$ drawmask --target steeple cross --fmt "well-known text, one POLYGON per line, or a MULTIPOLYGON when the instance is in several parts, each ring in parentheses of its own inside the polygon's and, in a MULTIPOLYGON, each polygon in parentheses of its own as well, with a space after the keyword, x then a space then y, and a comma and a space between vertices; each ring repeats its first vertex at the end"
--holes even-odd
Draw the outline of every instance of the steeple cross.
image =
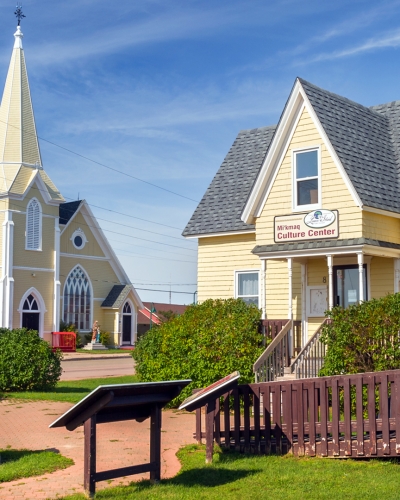
POLYGON ((22 9, 22 5, 18 3, 16 7, 16 9, 15 13, 14 13, 17 18, 18 22, 18 26, 20 26, 21 19, 25 18, 26 16, 23 14, 22 9))

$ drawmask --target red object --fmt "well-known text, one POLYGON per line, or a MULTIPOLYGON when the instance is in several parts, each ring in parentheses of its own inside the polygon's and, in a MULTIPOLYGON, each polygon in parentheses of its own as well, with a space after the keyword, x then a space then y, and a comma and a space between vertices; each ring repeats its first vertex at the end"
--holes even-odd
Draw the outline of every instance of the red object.
POLYGON ((72 332, 52 332, 52 347, 53 351, 59 349, 64 352, 76 352, 76 333, 72 332))

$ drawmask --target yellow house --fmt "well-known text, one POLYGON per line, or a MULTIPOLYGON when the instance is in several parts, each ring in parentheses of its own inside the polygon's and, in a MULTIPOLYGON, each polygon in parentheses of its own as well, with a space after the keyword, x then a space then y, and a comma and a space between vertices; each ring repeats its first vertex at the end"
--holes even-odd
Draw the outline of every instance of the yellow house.
POLYGON ((301 325, 301 348, 316 331, 324 318, 324 312, 335 305, 346 306, 399 291, 400 271, 400 101, 368 108, 297 78, 277 126, 241 131, 182 234, 188 238, 198 238, 198 297, 200 301, 210 298, 242 297, 245 301, 257 304, 265 319, 291 319, 301 325))
POLYGON ((112 333, 115 344, 134 344, 137 333, 137 311, 143 307, 140 299, 97 222, 87 202, 83 200, 66 203, 64 199, 43 168, 35 124, 22 43, 22 34, 19 25, 15 34, 15 41, 0 109, 0 222, 3 228, 0 233, 1 257, 0 304, 0 326, 10 328, 26 327, 37 330, 42 337, 50 341, 52 331, 59 331, 60 320, 73 324, 82 332, 90 332, 94 320, 98 320, 102 329, 112 333))

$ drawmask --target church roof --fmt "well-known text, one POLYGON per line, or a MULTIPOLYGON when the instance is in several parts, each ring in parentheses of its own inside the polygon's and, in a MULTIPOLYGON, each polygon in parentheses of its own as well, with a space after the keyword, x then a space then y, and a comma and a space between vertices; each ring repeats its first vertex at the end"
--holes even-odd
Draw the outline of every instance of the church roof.
POLYGON ((43 169, 32 104, 22 41, 23 35, 18 25, 15 35, 15 41, 7 76, 0 108, 0 167, 0 193, 11 193, 22 196, 31 183, 37 171, 51 200, 58 201, 64 201, 59 191, 43 169))
POLYGON ((114 285, 106 298, 101 305, 101 307, 118 308, 122 306, 132 288, 134 288, 130 285, 126 285, 120 284, 122 285, 114 285))
POLYGON ((66 225, 76 212, 79 208, 82 202, 82 200, 76 200, 78 201, 69 202, 60 204, 59 209, 59 223, 63 225, 66 225))

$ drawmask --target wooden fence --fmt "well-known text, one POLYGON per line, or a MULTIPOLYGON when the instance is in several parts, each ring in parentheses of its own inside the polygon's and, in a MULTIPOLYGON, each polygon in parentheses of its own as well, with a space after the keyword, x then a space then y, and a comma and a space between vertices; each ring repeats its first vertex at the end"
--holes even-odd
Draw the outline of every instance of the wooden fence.
POLYGON ((279 454, 292 453, 296 455, 331 457, 395 457, 400 455, 400 370, 309 379, 241 385, 217 400, 211 400, 205 409, 196 410, 196 438, 199 443, 205 437, 209 459, 212 454, 213 440, 224 447, 244 452, 267 454, 279 454))

